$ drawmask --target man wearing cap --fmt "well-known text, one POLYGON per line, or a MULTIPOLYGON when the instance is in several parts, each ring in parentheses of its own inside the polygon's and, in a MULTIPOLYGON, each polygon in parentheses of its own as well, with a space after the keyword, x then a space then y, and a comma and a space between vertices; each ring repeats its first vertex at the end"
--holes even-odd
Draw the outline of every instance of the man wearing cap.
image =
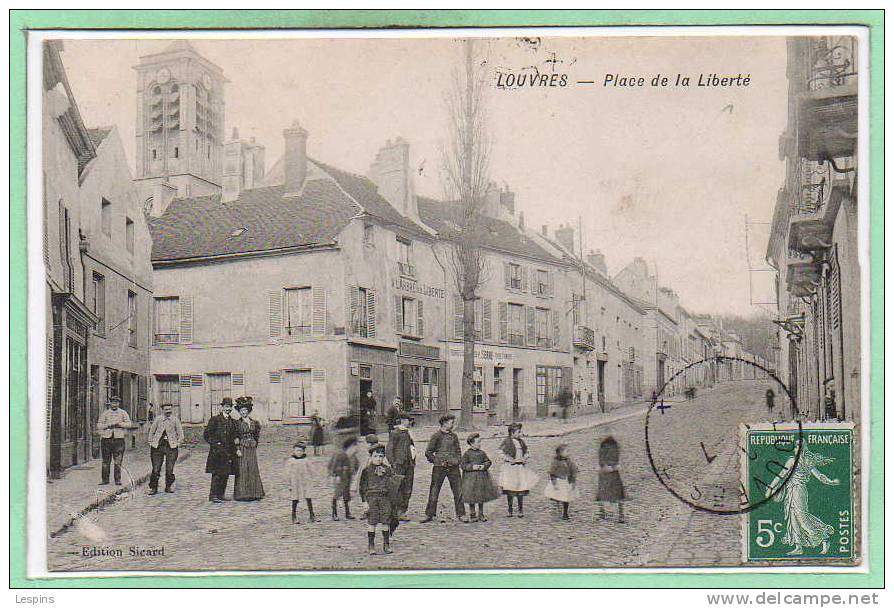
POLYGON ((408 521, 406 514, 413 488, 416 453, 414 442, 408 430, 410 419, 406 413, 400 412, 397 424, 391 433, 387 444, 385 454, 388 461, 397 475, 403 476, 395 506, 397 510, 396 514, 400 521, 408 521))
POLYGON ((206 472, 212 475, 209 501, 220 504, 223 500, 230 475, 238 475, 238 463, 236 455, 237 448, 236 441, 236 421, 232 418, 233 400, 226 396, 221 403, 221 411, 216 415, 212 416, 202 435, 210 447, 206 465, 206 472))
POLYGON ((152 469, 149 482, 149 495, 154 495, 158 493, 158 486, 162 464, 165 464, 165 493, 172 493, 175 479, 174 468, 178 458, 178 450, 183 438, 183 430, 180 420, 173 416, 173 406, 169 404, 163 404, 161 416, 155 417, 149 425, 148 436, 152 469))
POLYGON ((101 434, 102 478, 100 485, 109 485, 110 466, 114 460, 114 479, 115 485, 121 485, 121 471, 123 458, 125 450, 125 442, 126 432, 135 427, 127 412, 120 408, 121 400, 117 397, 109 397, 107 401, 108 408, 100 414, 96 425, 97 431, 101 434))
POLYGON ((402 403, 399 397, 395 397, 392 402, 392 404, 386 412, 386 422, 387 423, 389 435, 400 422, 402 414, 402 403))
POLYGON ((455 423, 455 415, 447 414, 439 418, 440 429, 434 433, 430 439, 425 453, 427 458, 433 465, 430 489, 425 516, 421 523, 427 523, 433 520, 437 513, 437 506, 440 490, 446 477, 448 481, 453 495, 456 515, 459 520, 465 516, 465 510, 461 494, 461 475, 460 470, 461 450, 458 437, 453 430, 455 423))

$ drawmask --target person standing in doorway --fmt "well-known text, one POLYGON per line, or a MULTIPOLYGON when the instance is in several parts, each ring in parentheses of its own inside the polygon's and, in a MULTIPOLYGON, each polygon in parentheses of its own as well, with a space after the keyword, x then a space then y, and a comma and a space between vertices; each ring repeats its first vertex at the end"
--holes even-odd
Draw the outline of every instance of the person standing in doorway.
POLYGON ((114 479, 115 485, 122 485, 121 478, 122 463, 126 445, 125 442, 127 431, 135 427, 126 411, 120 407, 122 401, 117 397, 109 397, 107 401, 108 408, 100 415, 96 427, 101 436, 102 469, 100 485, 108 485, 111 465, 114 461, 114 479))
POLYGON ((216 415, 212 416, 203 433, 204 440, 209 443, 210 448, 206 464, 206 472, 212 475, 209 501, 219 503, 223 501, 228 481, 229 475, 238 475, 236 452, 236 423, 231 414, 233 407, 232 398, 224 397, 221 403, 221 411, 216 415))
POLYGON ((372 425, 376 413, 377 403, 373 395, 372 391, 368 391, 365 396, 361 401, 359 405, 358 418, 358 432, 362 437, 375 432, 372 425))
POLYGON ((465 516, 465 508, 462 501, 461 488, 461 474, 460 470, 461 450, 458 436, 453 430, 455 423, 455 415, 447 414, 439 418, 440 428, 430 438, 425 454, 428 461, 433 464, 431 483, 425 517, 421 523, 427 523, 433 520, 437 514, 437 507, 440 490, 446 477, 449 483, 454 500, 455 512, 458 519, 463 520, 465 516))
POLYGON ((406 413, 399 413, 399 421, 391 433, 386 448, 385 454, 396 475, 403 476, 396 501, 396 515, 400 521, 409 521, 406 515, 413 488, 416 459, 416 449, 412 438, 408 430, 411 420, 406 413))
POLYGON ((183 430, 180 420, 173 416, 173 406, 165 403, 162 407, 161 416, 155 417, 149 425, 148 436, 152 469, 149 482, 149 495, 154 495, 158 493, 158 486, 162 464, 165 464, 165 493, 172 493, 175 479, 174 468, 178 458, 178 448, 183 439, 183 430))

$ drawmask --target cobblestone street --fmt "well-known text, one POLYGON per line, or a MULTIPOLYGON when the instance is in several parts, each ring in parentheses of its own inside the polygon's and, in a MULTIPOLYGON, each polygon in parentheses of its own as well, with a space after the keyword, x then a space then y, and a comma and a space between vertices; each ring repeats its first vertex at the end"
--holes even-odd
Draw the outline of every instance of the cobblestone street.
MULTIPOLYGON (((420 524, 432 468, 420 455, 410 513, 414 521, 402 524, 395 534, 392 555, 367 556, 364 521, 331 521, 328 496, 314 502, 321 523, 308 523, 305 505, 301 505, 302 525, 290 525, 288 491, 281 462, 290 453, 285 441, 265 442, 262 434, 259 457, 267 497, 260 502, 212 504, 207 501, 209 476, 204 473, 205 451, 200 448, 177 468, 177 493, 147 496, 143 487, 132 496, 87 516, 108 537, 97 543, 87 538, 81 525, 48 540, 48 566, 51 571, 130 570, 241 570, 495 568, 576 568, 643 566, 699 566, 739 564, 739 517, 697 512, 676 498, 657 480, 647 460, 644 438, 644 415, 637 414, 612 423, 571 433, 566 437, 536 437, 529 439, 532 466, 541 476, 541 482, 525 502, 525 519, 507 518, 503 499, 488 504, 489 522, 465 524, 454 520, 449 486, 442 488, 439 523, 420 524), (630 499, 625 503, 626 524, 617 523, 612 512, 607 520, 599 520, 595 501, 598 441, 609 433, 617 438, 621 446, 622 477, 630 499), (541 493, 555 444, 566 441, 581 472, 581 498, 571 506, 571 521, 562 521, 557 510, 541 493), (121 548, 125 557, 83 557, 82 546, 121 548), (145 549, 164 547, 164 556, 132 558, 128 554, 131 545, 145 549)), ((765 384, 743 380, 700 393, 687 407, 712 407, 746 417, 759 415, 765 384)), ((710 430, 691 422, 676 429, 678 445, 690 448, 710 436, 710 430)), ((718 455, 713 467, 703 469, 705 476, 717 475, 717 468, 727 469, 724 478, 734 475, 738 465, 733 446, 718 455)), ((488 437, 482 446, 496 463, 498 439, 488 437)), ((322 478, 325 472, 327 457, 311 457, 322 478)), ((359 498, 351 504, 359 515, 359 498)))

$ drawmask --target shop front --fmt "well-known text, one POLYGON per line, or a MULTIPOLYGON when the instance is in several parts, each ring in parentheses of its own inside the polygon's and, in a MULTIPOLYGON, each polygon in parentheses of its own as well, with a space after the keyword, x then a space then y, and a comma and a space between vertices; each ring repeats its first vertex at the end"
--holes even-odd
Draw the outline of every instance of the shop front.
POLYGON ((357 415, 363 407, 372 410, 377 424, 383 422, 385 412, 395 397, 399 396, 397 380, 398 376, 398 357, 394 348, 361 344, 352 342, 349 346, 348 409, 350 415, 357 415), (373 402, 368 400, 371 393, 373 402))
POLYGON ((417 425, 436 423, 438 418, 447 410, 447 363, 441 359, 441 348, 407 341, 400 341, 398 351, 399 385, 399 394, 404 409, 412 414, 417 425))

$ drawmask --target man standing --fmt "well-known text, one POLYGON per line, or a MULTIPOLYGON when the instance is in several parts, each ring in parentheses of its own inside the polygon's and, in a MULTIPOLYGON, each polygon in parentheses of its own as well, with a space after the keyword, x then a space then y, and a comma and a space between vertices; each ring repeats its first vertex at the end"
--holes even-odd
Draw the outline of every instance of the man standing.
POLYGON ((408 430, 410 419, 406 413, 400 413, 398 421, 388 440, 385 454, 396 475, 403 476, 398 491, 396 505, 398 521, 409 521, 406 515, 413 488, 416 453, 414 442, 408 430))
POLYGON ((109 397, 107 401, 108 409, 102 412, 97 422, 97 430, 101 434, 102 478, 100 485, 109 485, 110 465, 114 459, 114 479, 115 485, 121 485, 121 471, 123 458, 125 450, 125 439, 127 430, 135 428, 127 412, 120 408, 121 400, 117 397, 109 397))
POLYGON ((460 519, 465 518, 465 510, 461 494, 461 477, 460 468, 461 452, 458 436, 453 431, 455 423, 455 416, 451 414, 446 414, 439 419, 440 429, 434 433, 429 441, 425 454, 428 461, 433 464, 432 476, 425 518, 421 523, 427 523, 433 520, 437 513, 437 506, 440 490, 445 477, 448 481, 453 495, 456 515, 460 519))
POLYGON ((360 435, 366 435, 375 432, 372 425, 376 413, 377 403, 373 395, 372 391, 368 391, 365 396, 361 400, 358 415, 358 431, 360 435))
POLYGON ((162 412, 160 417, 155 417, 150 424, 148 431, 148 439, 150 447, 150 456, 152 467, 149 483, 149 495, 154 495, 158 493, 158 485, 162 464, 165 463, 165 493, 172 493, 175 479, 174 468, 178 458, 178 448, 183 439, 183 430, 180 420, 173 416, 173 405, 166 404, 161 407, 162 412))
POLYGON ((392 402, 392 404, 386 412, 386 422, 389 434, 393 431, 395 427, 399 425, 401 420, 402 411, 401 407, 402 403, 399 397, 395 397, 392 402))
POLYGON ((222 410, 216 415, 211 417, 203 433, 204 440, 209 443, 210 448, 206 466, 206 472, 212 475, 209 501, 216 503, 222 502, 228 482, 229 475, 238 475, 236 451, 236 422, 231 415, 233 404, 231 397, 224 397, 221 403, 222 410))

